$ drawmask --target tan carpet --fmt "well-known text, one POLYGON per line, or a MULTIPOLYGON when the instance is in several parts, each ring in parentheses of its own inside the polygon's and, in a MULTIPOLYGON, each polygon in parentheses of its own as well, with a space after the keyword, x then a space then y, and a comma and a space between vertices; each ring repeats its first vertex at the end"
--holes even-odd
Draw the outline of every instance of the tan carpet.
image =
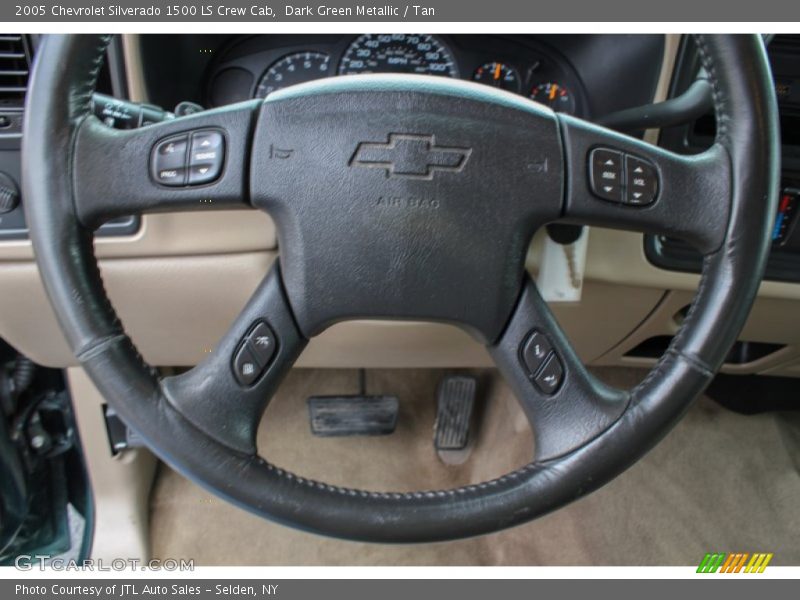
MULTIPOLYGON (((774 564, 800 564, 800 477, 797 472, 800 424, 796 415, 787 418, 768 415, 745 417, 726 411, 707 399, 701 399, 678 427, 647 457, 603 489, 553 514, 516 529, 476 539, 432 545, 390 546, 354 543, 318 537, 269 523, 217 499, 163 466, 152 494, 152 544, 154 557, 194 558, 198 565, 681 565, 697 564, 706 551, 775 552, 774 564)), ((497 476, 527 462, 533 448, 527 423, 507 387, 493 371, 477 371, 483 391, 479 434, 471 457, 463 466, 444 466, 431 446, 435 408, 434 389, 443 371, 401 370, 369 371, 368 393, 390 393, 400 396, 401 412, 397 431, 391 436, 376 438, 316 438, 309 433, 306 398, 315 394, 356 393, 356 371, 297 370, 289 376, 267 411, 259 435, 259 451, 272 462, 300 474, 337 484, 391 491, 450 487, 497 476)), ((603 369, 597 373, 609 383, 626 387, 638 382, 644 372, 625 369, 603 369)))

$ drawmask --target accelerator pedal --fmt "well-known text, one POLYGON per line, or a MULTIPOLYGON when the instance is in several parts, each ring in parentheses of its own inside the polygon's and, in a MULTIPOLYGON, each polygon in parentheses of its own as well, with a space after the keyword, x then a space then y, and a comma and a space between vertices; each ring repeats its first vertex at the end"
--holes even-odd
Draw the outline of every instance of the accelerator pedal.
POLYGON ((307 401, 312 435, 323 437, 368 436, 387 435, 393 433, 396 427, 399 409, 399 401, 396 396, 382 395, 366 395, 365 371, 359 370, 360 393, 356 395, 328 396, 312 396, 307 401))
POLYGON ((470 432, 477 387, 477 382, 474 377, 459 375, 453 375, 442 378, 437 390, 437 414, 434 439, 434 445, 441 460, 447 464, 461 464, 468 458, 469 452, 470 432))

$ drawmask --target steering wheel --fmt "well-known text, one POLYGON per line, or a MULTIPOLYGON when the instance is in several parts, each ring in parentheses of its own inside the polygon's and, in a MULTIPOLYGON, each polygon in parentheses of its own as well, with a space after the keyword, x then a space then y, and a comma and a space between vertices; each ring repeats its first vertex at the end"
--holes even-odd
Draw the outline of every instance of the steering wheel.
POLYGON ((376 75, 331 78, 278 91, 270 96, 132 130, 112 130, 90 114, 90 102, 108 38, 90 35, 48 36, 38 54, 25 112, 23 158, 25 208, 36 257, 49 298, 74 354, 109 403, 163 461, 213 492, 261 516, 313 532, 369 542, 430 542, 483 534, 520 524, 564 505, 601 486, 636 461, 675 424, 716 373, 740 331, 757 292, 768 252, 779 179, 779 141, 776 104, 763 43, 758 36, 697 36, 697 44, 712 87, 718 127, 715 144, 701 155, 683 156, 548 109, 519 96, 477 84, 440 77, 376 75), (411 319, 455 323, 485 345, 524 409, 534 433, 536 450, 529 465, 494 480, 454 490, 382 493, 336 487, 287 472, 257 455, 255 431, 271 396, 310 338, 336 322, 354 318, 411 319), (93 229, 110 218, 146 212, 254 207, 270 213, 279 233, 280 257, 225 336, 202 363, 181 375, 162 377, 140 357, 107 298, 93 252, 93 229), (584 367, 524 269, 524 258, 534 231, 555 220, 668 235, 688 241, 704 255, 700 288, 679 332, 647 377, 632 390, 616 390, 601 383, 584 367))

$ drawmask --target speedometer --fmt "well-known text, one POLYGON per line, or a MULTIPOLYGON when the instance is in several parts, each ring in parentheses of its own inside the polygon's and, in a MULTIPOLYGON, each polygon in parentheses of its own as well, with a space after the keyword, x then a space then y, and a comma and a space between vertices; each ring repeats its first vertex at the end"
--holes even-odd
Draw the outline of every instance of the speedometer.
POLYGON ((347 49, 340 63, 338 71, 340 75, 367 73, 401 73, 438 75, 450 77, 458 77, 458 71, 452 55, 445 45, 433 35, 393 34, 366 34, 357 38, 347 49))

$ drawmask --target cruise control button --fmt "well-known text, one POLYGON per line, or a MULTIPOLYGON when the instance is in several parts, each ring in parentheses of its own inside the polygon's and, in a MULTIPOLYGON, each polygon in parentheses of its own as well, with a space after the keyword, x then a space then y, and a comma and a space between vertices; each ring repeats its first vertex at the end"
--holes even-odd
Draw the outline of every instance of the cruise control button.
POLYGON ((544 363, 549 354, 553 351, 552 345, 545 335, 538 331, 534 330, 530 335, 524 345, 522 351, 522 359, 525 366, 531 376, 535 375, 544 363))
POLYGON ((262 370, 268 366, 275 354, 277 347, 276 339, 272 330, 265 322, 259 322, 248 337, 248 345, 261 366, 262 370))
POLYGON ((650 163, 631 155, 626 155, 625 159, 626 161, 625 169, 626 173, 626 203, 636 205, 644 205, 652 203, 656 197, 658 189, 658 178, 655 169, 650 163))
POLYGON ((249 386, 258 378, 262 370, 258 362, 247 344, 243 344, 235 356, 233 363, 233 368, 236 379, 242 385, 249 386))
POLYGON ((592 192, 599 197, 609 201, 622 202, 623 198, 622 181, 623 165, 622 153, 613 150, 602 148, 597 148, 590 153, 590 180, 592 192))
POLYGON ((555 353, 552 353, 547 361, 535 378, 534 381, 537 386, 544 394, 551 395, 556 392, 562 381, 563 377, 563 368, 560 361, 555 353))

